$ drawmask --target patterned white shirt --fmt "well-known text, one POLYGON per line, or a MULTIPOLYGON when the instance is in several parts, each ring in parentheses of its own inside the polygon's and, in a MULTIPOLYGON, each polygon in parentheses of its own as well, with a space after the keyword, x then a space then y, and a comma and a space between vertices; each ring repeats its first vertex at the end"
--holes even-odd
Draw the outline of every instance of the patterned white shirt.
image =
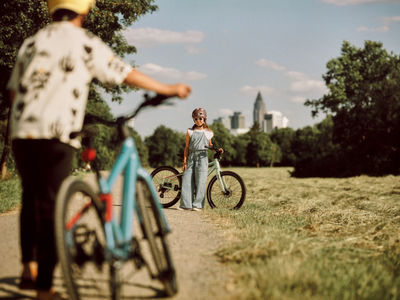
POLYGON ((25 40, 18 53, 17 60, 7 87, 17 93, 13 104, 11 119, 11 139, 57 139, 74 147, 81 147, 78 139, 71 140, 69 136, 71 132, 81 130, 91 81, 96 78, 104 84, 110 86, 121 84, 132 69, 130 65, 115 56, 112 50, 100 39, 88 31, 74 25, 70 22, 65 21, 53 23, 42 29, 33 36, 25 40))

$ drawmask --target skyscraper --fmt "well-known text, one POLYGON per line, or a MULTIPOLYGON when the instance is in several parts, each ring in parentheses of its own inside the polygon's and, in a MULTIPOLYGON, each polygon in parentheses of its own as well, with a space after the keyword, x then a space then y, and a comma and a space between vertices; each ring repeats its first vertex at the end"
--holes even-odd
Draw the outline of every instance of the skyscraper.
POLYGON ((264 102, 260 92, 258 92, 255 103, 254 102, 253 119, 254 124, 256 122, 260 125, 260 129, 261 128, 263 120, 264 120, 264 116, 266 113, 265 103, 264 102))
POLYGON ((260 92, 258 92, 254 105, 253 115, 254 117, 254 122, 257 122, 259 124, 261 131, 266 132, 271 132, 276 129, 283 128, 287 127, 289 120, 278 111, 273 111, 267 112, 265 108, 265 104, 263 100, 260 92))
POLYGON ((234 112, 234 115, 230 117, 231 119, 231 129, 241 129, 245 128, 245 119, 241 112, 234 112))

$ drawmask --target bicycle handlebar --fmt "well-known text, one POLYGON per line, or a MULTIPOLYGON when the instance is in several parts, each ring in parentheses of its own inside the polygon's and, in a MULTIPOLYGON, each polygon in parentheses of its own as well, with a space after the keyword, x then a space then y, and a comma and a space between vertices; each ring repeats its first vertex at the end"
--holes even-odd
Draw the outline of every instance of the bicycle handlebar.
POLYGON ((217 148, 213 145, 212 147, 206 146, 204 147, 207 149, 214 150, 212 151, 218 152, 222 152, 218 149, 220 148, 217 148))
POLYGON ((214 159, 215 158, 219 159, 217 160, 221 159, 222 153, 225 152, 218 149, 220 148, 217 148, 213 145, 212 147, 206 146, 204 147, 207 149, 212 150, 216 152, 214 155, 214 159))

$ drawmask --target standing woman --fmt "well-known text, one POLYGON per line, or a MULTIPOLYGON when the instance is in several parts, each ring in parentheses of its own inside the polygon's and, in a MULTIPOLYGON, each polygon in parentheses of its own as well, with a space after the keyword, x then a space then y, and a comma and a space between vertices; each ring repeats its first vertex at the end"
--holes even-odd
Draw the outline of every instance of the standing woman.
POLYGON ((184 171, 182 185, 182 195, 179 210, 187 210, 200 211, 204 206, 205 198, 206 182, 208 174, 208 160, 207 147, 212 147, 212 143, 213 131, 206 125, 207 114, 205 109, 201 108, 196 108, 192 113, 194 124, 191 129, 187 129, 183 166, 182 170, 184 171))

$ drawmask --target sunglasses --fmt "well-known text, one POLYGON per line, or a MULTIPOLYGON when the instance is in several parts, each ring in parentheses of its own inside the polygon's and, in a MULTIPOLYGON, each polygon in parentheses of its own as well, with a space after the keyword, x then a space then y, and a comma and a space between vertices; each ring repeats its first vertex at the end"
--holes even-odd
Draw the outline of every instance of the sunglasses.
POLYGON ((196 118, 192 119, 195 121, 200 120, 198 121, 202 121, 205 119, 201 117, 200 118, 196 118))

